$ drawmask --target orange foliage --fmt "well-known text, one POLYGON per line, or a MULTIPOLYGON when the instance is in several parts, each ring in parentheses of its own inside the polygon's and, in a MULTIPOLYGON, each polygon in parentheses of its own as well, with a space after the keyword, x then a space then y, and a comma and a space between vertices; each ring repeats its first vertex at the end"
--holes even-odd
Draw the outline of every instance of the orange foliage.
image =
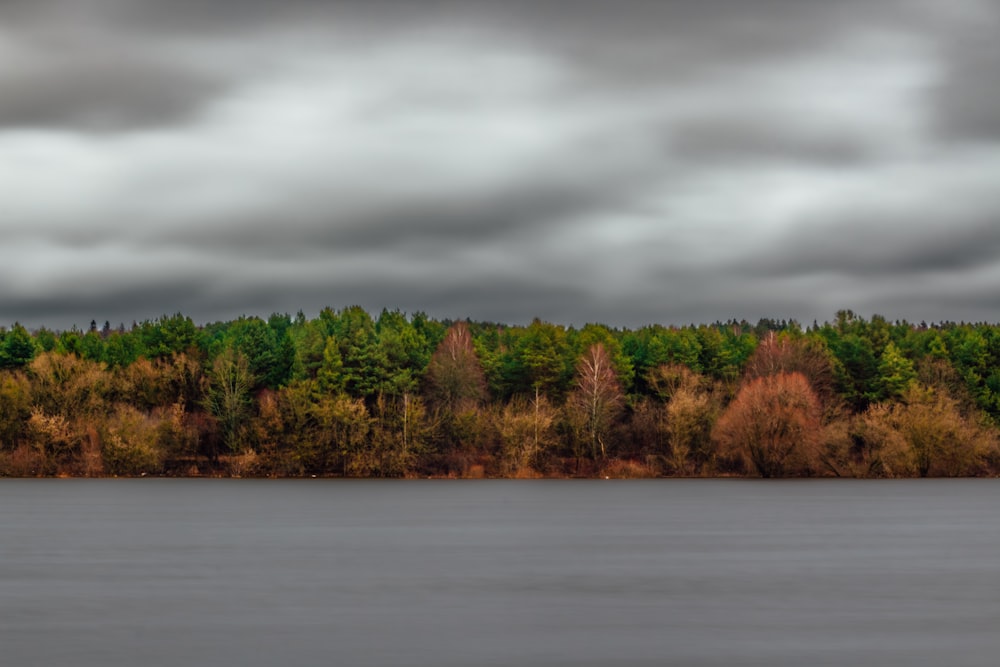
POLYGON ((732 402, 716 424, 713 435, 725 454, 745 457, 762 477, 779 477, 789 474, 801 474, 809 472, 821 432, 821 410, 818 398, 803 374, 779 372, 775 374, 754 378, 745 382, 732 402))

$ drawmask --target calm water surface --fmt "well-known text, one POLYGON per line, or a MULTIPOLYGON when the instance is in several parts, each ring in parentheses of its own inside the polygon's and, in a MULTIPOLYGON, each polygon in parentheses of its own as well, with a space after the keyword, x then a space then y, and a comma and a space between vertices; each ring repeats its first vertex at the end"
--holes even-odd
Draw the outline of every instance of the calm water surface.
POLYGON ((1000 482, 991 480, 825 481, 675 480, 635 481, 287 481, 145 480, 0 480, 0 662, 5 665, 354 665, 363 666, 588 665, 818 665, 995 666, 1000 664, 1000 482))

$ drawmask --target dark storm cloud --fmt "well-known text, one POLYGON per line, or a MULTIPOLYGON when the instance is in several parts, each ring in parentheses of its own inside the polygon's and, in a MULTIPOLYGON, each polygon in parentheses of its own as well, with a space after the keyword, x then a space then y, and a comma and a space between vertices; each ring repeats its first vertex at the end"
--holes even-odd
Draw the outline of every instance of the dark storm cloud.
POLYGON ((985 5, 962 34, 945 45, 946 60, 944 77, 934 93, 937 109, 937 125, 943 136, 948 139, 995 143, 1000 141, 1000 40, 996 39, 1000 31, 1000 4, 990 3, 985 5))
POLYGON ((297 210, 281 205, 269 211, 250 212, 241 219, 239 234, 234 235, 230 224, 224 219, 194 228, 136 230, 139 239, 182 246, 194 242, 218 252, 252 256, 258 252, 267 256, 298 253, 307 256, 334 251, 353 252, 394 249, 404 252, 432 253, 443 256, 454 249, 487 245, 519 236, 529 242, 535 236, 563 227, 572 232, 570 221, 583 214, 620 208, 639 184, 621 173, 547 177, 531 173, 524 181, 497 184, 494 189, 453 192, 443 191, 408 196, 383 193, 384 201, 351 203, 349 193, 338 203, 336 194, 312 199, 313 206, 297 210))
POLYGON ((133 61, 131 57, 99 59, 88 56, 81 59, 51 61, 38 66, 0 73, 0 88, 5 92, 0 101, 0 127, 15 128, 75 128, 93 131, 118 131, 153 125, 173 124, 184 120, 196 111, 200 101, 218 90, 221 83, 206 76, 177 69, 162 63, 133 61))
POLYGON ((992 213, 969 221, 945 216, 924 221, 912 215, 897 219, 860 212, 848 219, 832 223, 813 225, 805 224, 777 240, 769 251, 751 260, 749 266, 753 274, 772 277, 814 274, 841 273, 875 279, 894 276, 960 272, 1000 265, 1000 201, 992 213))
POLYGON ((682 160, 732 165, 739 162, 786 161, 816 165, 847 166, 868 162, 875 158, 876 147, 849 133, 833 131, 822 132, 799 127, 782 126, 769 118, 735 118, 730 115, 716 118, 698 118, 673 124, 667 141, 668 151, 682 160))
MULTIPOLYGON (((219 94, 220 88, 252 75, 261 54, 326 40, 377 48, 407 37, 432 43, 470 35, 496 39, 515 50, 533 48, 553 54, 582 79, 602 78, 601 85, 614 89, 624 84, 659 85, 672 78, 697 76, 702 70, 756 59, 781 58, 815 48, 858 22, 897 24, 902 20, 889 3, 803 3, 784 0, 663 3, 641 0, 623 3, 531 1, 501 3, 460 1, 414 2, 383 0, 379 2, 298 0, 280 3, 244 0, 225 2, 161 2, 154 0, 42 0, 5 4, 0 13, 14 28, 13 63, 0 79, 0 86, 10 91, 0 109, 0 124, 52 126, 60 123, 84 129, 124 129, 182 119, 219 94), (210 60, 219 47, 252 55, 227 64, 220 73, 210 60), (201 69, 184 56, 184 51, 202 56, 201 69)), ((587 96, 587 90, 565 92, 587 96)))
POLYGON ((202 322, 215 319, 214 309, 219 304, 206 293, 206 283, 175 276, 166 276, 154 285, 137 285, 126 281, 100 285, 100 290, 78 290, 71 286, 60 289, 52 289, 41 295, 5 297, 2 302, 3 311, 17 314, 11 321, 18 320, 32 326, 46 326, 60 329, 87 325, 91 320, 108 321, 114 326, 122 323, 128 326, 134 321, 141 321, 179 312, 199 316, 202 322))
POLYGON ((183 121, 196 112, 202 103, 220 92, 227 82, 221 74, 178 57, 179 52, 163 42, 140 38, 109 17, 110 4, 97 2, 55 3, 43 2, 0 6, 0 129, 29 128, 75 129, 91 131, 116 131, 183 121))
POLYGON ((202 320, 349 304, 523 322, 535 316, 579 324, 594 320, 627 325, 762 317, 828 318, 840 307, 914 319, 978 319, 996 309, 990 289, 1000 277, 1000 202, 993 193, 1000 170, 998 4, 988 0, 803 2, 799 0, 449 1, 13 0, 0 4, 0 232, 0 318, 58 325, 91 320, 129 321, 182 310, 202 320))

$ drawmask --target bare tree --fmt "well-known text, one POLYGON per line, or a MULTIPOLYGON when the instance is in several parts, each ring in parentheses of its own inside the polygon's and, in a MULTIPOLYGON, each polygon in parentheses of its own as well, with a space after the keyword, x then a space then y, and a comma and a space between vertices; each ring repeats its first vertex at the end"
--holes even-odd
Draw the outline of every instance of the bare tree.
POLYGON ((468 326, 463 322, 457 322, 449 328, 444 338, 433 354, 427 369, 426 377, 429 397, 433 403, 453 412, 477 405, 486 398, 486 384, 482 368, 474 348, 468 326))
POLYGON ((586 351, 577 364, 575 388, 570 397, 568 407, 574 420, 579 425, 590 448, 591 455, 594 459, 607 457, 606 437, 615 419, 621 412, 624 400, 622 388, 607 352, 602 343, 595 343, 586 351))
POLYGON ((528 401, 521 397, 516 397, 509 403, 496 413, 496 429, 500 440, 502 464, 504 474, 510 476, 530 476, 540 471, 538 467, 546 450, 554 446, 556 441, 555 427, 556 413, 544 395, 538 395, 532 400, 528 401))
POLYGON ((214 360, 205 397, 205 406, 219 422, 224 443, 230 451, 237 452, 243 448, 247 428, 246 421, 250 414, 251 402, 250 391, 254 382, 247 358, 240 352, 229 347, 214 360))
POLYGON ((782 373, 800 373, 805 377, 821 402, 827 404, 834 398, 834 372, 831 355, 817 340, 797 339, 785 334, 776 335, 772 330, 760 343, 749 359, 744 370, 745 378, 749 379, 774 375, 782 373))
POLYGON ((671 463, 676 474, 691 474, 693 470, 704 465, 711 455, 711 431, 718 411, 715 403, 707 392, 699 390, 696 386, 683 386, 673 393, 666 407, 671 463))

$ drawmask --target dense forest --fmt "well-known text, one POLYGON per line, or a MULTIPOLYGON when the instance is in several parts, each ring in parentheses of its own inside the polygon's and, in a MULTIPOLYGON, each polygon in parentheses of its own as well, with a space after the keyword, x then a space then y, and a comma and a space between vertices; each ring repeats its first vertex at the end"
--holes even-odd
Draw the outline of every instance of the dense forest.
POLYGON ((963 323, 913 324, 839 311, 833 321, 805 327, 794 321, 730 322, 680 327, 648 326, 633 331, 590 324, 577 329, 536 320, 527 326, 443 320, 385 310, 376 318, 360 307, 322 310, 316 319, 278 314, 199 326, 182 314, 115 328, 93 322, 88 330, 0 329, 0 476, 194 475, 403 477, 676 476, 820 476, 887 477, 997 475, 1000 471, 1000 325, 963 323))

